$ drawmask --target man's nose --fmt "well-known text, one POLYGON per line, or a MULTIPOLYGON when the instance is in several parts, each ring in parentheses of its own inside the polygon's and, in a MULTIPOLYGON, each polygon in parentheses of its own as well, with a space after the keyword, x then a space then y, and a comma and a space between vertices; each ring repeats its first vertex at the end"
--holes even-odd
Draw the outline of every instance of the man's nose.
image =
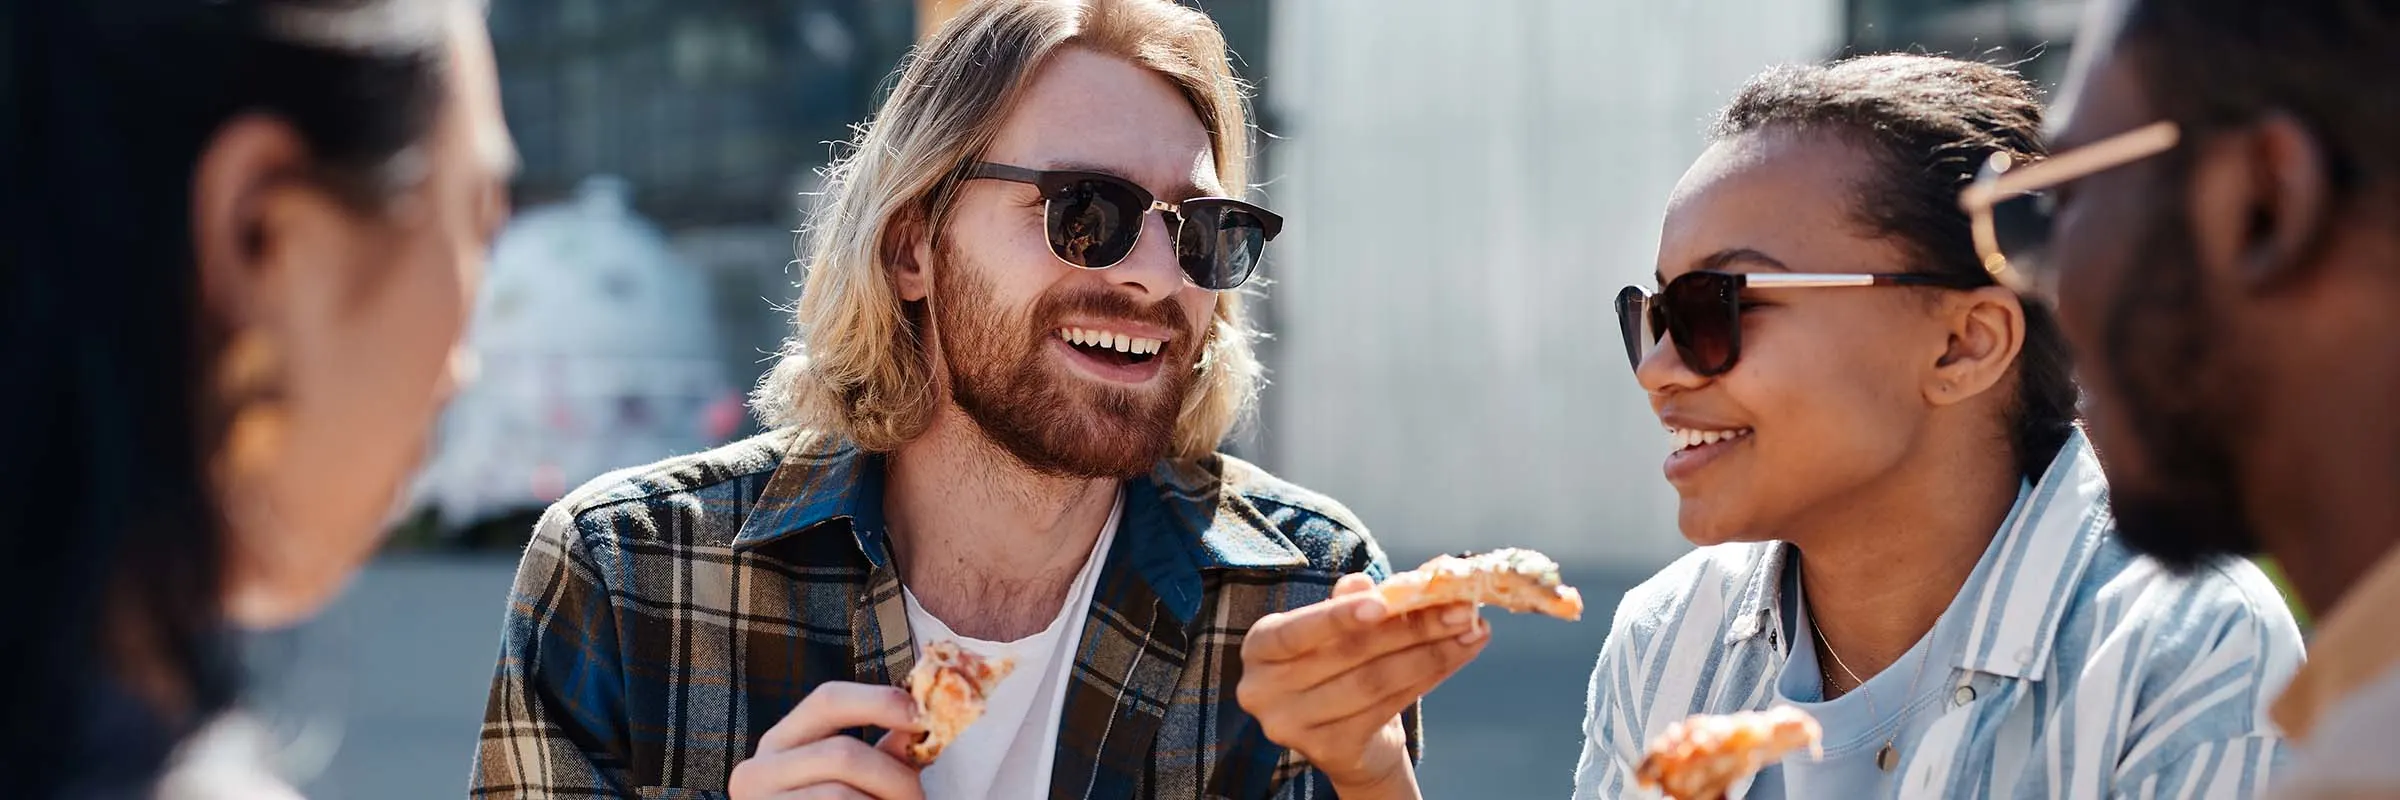
POLYGON ((1146 210, 1141 219, 1142 230, 1134 248, 1123 261, 1105 272, 1111 282, 1132 288, 1150 302, 1164 301, 1181 291, 1186 282, 1174 245, 1174 239, 1177 232, 1166 214, 1146 210))

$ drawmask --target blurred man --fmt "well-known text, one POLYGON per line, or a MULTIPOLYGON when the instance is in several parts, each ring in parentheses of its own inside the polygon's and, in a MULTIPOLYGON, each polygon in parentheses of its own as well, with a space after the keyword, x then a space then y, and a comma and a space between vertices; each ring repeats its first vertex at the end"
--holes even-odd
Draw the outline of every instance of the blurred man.
POLYGON ((1987 252, 2056 285, 2063 323, 2079 348, 2093 434, 2107 465, 2120 532, 2132 544, 2182 569, 2205 569, 2215 558, 2264 551, 2273 555, 2320 623, 2308 664, 2272 707, 2273 719, 2303 745, 2282 783, 2308 797, 2400 794, 2400 615, 2400 414, 2400 204, 2400 4, 2362 0, 2115 0, 2096 9, 2068 85, 2050 162, 1990 178, 1983 195, 2046 189, 2047 211, 2011 199, 1987 216, 1987 252))
POLYGON ((852 153, 834 169, 826 205, 812 220, 797 335, 756 399, 776 432, 715 451, 602 477, 554 506, 542 521, 518 574, 473 782, 480 796, 736 797, 1331 797, 1351 772, 1308 764, 1268 741, 1232 696, 1244 634, 1259 617, 1324 599, 1343 573, 1389 571, 1382 552, 1344 507, 1213 450, 1253 399, 1259 376, 1238 294, 1281 219, 1243 201, 1246 114, 1219 30, 1203 15, 1165 0, 999 1, 977 3, 944 25, 912 59, 852 153), (898 683, 935 641, 1015 662, 979 719, 922 773, 898 752, 927 727, 898 683))

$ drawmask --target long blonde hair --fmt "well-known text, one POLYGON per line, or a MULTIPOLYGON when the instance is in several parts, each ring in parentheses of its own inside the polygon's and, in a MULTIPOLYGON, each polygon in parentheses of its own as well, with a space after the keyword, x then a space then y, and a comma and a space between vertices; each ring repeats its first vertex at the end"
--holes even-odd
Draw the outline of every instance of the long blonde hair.
MULTIPOLYGON (((824 204, 810 220, 803 259, 806 275, 795 311, 796 330, 752 398, 760 418, 771 426, 799 426, 843 438, 870 452, 889 452, 924 432, 938 399, 918 325, 897 295, 891 271, 895 258, 935 231, 957 190, 964 167, 988 147, 1017 97, 1048 55, 1070 45, 1125 59, 1164 77, 1184 95, 1211 136, 1220 184, 1237 196, 1246 186, 1248 131, 1244 86, 1232 72, 1222 34, 1205 14, 1167 0, 979 0, 941 27, 906 59, 890 96, 828 173, 824 204)), ((1170 457, 1195 458, 1209 454, 1253 406, 1261 376, 1238 292, 1216 294, 1215 318, 1197 365, 1202 374, 1180 408, 1170 457)))

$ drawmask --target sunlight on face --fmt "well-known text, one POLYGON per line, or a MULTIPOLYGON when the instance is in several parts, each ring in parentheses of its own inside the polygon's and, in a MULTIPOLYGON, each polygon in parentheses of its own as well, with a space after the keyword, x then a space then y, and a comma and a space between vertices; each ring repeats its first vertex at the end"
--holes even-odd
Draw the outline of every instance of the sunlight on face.
MULTIPOLYGON (((1045 228, 1044 199, 1033 185, 993 180, 970 181, 955 203, 939 249, 926 251, 932 262, 929 297, 943 380, 957 403, 987 435, 1029 466, 1067 474, 1120 475, 1145 470, 1171 446, 1175 420, 1197 380, 1196 364, 1218 299, 1188 282, 1173 252, 1173 234, 1158 213, 1142 214, 1139 244, 1121 263, 1098 271, 1071 266, 1052 254, 1045 228), (1069 342, 1068 330, 1087 330, 1165 342, 1157 357, 1135 360, 1069 342)), ((1167 202, 1225 192, 1216 184, 1211 139, 1188 101, 1161 76, 1124 60, 1072 47, 1055 55, 1038 71, 981 159, 1029 169, 1098 172, 1130 180, 1167 202)))
MULTIPOLYGON (((1912 291, 1836 289, 1746 290, 1741 323, 1741 357, 1731 372, 1707 379, 1689 370, 1669 347, 1654 348, 1637 372, 1662 423, 1671 428, 1744 433, 1739 439, 1669 459, 1667 475, 1680 497, 1679 521, 1686 538, 1700 545, 1777 538, 1800 518, 1833 506, 1896 468, 1908 451, 1929 411, 1917 388, 1922 374, 1941 353, 1947 336, 1929 306, 1912 291)), ((1867 273, 1907 271, 1910 264, 1898 243, 1865 230, 1853 217, 1855 187, 1872 166, 1866 156, 1834 136, 1771 128, 1718 141, 1689 169, 1671 198, 1660 244, 1658 276, 1665 281, 1707 265, 1729 272, 1867 273)))

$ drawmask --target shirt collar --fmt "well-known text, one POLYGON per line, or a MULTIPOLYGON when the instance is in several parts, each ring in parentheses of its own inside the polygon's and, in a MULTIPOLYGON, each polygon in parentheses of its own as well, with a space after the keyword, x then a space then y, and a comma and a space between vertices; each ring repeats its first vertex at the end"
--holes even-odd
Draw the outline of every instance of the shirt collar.
POLYGON ((2307 660, 2272 705, 2270 715, 2281 730, 2290 735, 2305 740, 2323 714, 2366 685, 2400 667, 2400 638, 2392 635, 2389 615, 2400 606, 2400 545, 2388 551, 2356 586, 2346 593, 2309 638, 2307 660))
POLYGON ((878 569, 889 566, 889 551, 883 513, 885 473, 883 457, 825 437, 803 433, 795 438, 731 544, 735 550, 748 550, 834 520, 847 520, 863 554, 878 569))
MULTIPOLYGON (((1213 455, 1197 461, 1161 461, 1150 474, 1127 480, 1117 544, 1167 609, 1188 625, 1199 611, 1203 594, 1202 571, 1217 569, 1289 569, 1309 566, 1308 558, 1269 521, 1270 517, 1240 492, 1228 489, 1229 478, 1238 485, 1248 465, 1213 455)), ((884 458, 844 443, 829 443, 822 437, 803 435, 796 438, 731 544, 737 550, 749 550, 835 520, 847 520, 863 555, 878 569, 889 566, 889 543, 883 512, 885 481, 884 458)))
POLYGON ((2083 577, 2114 525, 2108 510, 2108 489, 2100 463, 2080 428, 2072 433, 2039 481, 2026 488, 1943 621, 1970 625, 1955 666, 2005 677, 2042 680, 2054 655, 2056 633, 2083 577), (1957 622, 1947 618, 1962 612, 1967 616, 1957 622))
MULTIPOLYGON (((2098 462, 2084 434, 2079 429, 2070 436, 2039 481, 2023 488, 1992 542, 1937 626, 1970 625, 1956 667, 2015 678, 2041 680, 2052 657, 2051 642, 2079 583, 2111 525, 2107 510, 2107 487, 2098 462)), ((1774 543, 1750 575, 1736 605, 1727 640, 1747 639, 1776 627, 1777 580, 1787 560, 1785 544, 1774 543)))

